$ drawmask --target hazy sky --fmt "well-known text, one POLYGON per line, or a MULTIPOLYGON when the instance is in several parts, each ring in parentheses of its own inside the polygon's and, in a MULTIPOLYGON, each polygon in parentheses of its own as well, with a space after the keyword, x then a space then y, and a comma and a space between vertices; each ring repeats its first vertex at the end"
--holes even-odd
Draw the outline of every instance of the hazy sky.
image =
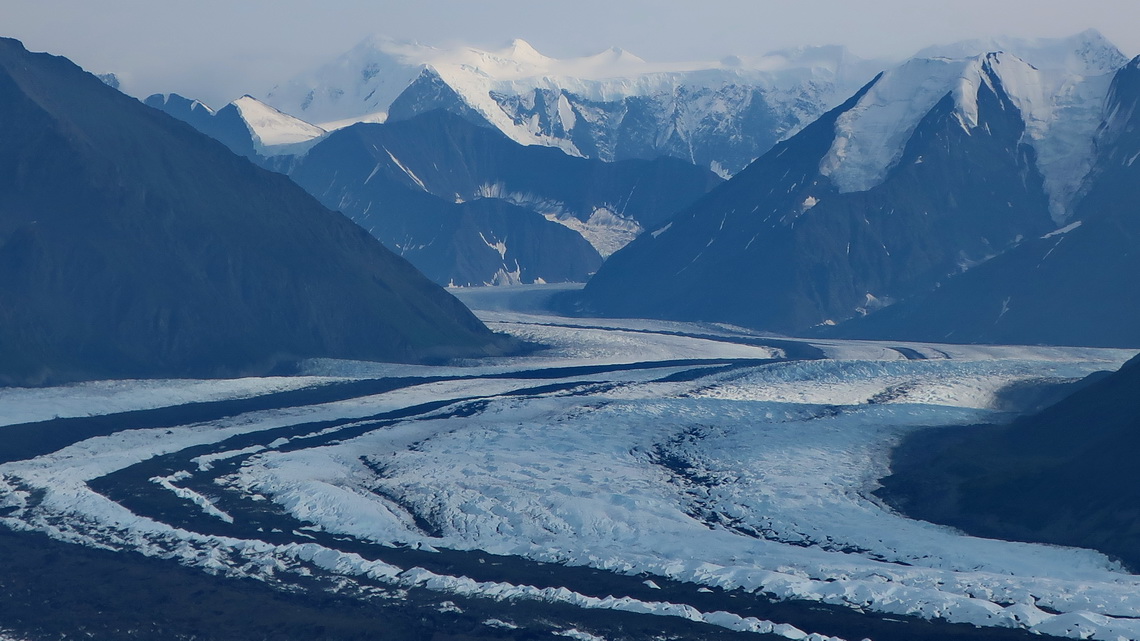
POLYGON ((617 0, 327 0, 318 3, 305 0, 0 0, 0 35, 18 38, 30 49, 66 55, 89 70, 118 72, 133 95, 175 91, 218 106, 244 93, 260 95, 276 83, 332 59, 369 35, 382 34, 439 45, 461 42, 495 49, 520 36, 548 55, 562 57, 593 53, 617 45, 649 60, 718 59, 730 54, 757 55, 783 47, 807 44, 844 44, 860 56, 901 58, 925 46, 962 39, 1007 35, 1027 37, 1066 36, 1090 27, 1098 29, 1130 56, 1140 52, 1140 1, 1134 0, 617 0))

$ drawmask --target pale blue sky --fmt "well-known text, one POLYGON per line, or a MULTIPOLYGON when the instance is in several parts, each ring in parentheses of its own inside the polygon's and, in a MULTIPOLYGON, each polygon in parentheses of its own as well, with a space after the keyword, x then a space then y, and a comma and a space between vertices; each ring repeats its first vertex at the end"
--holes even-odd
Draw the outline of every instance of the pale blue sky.
POLYGON ((92 71, 114 71, 123 75, 132 94, 174 90, 217 106, 244 93, 262 94, 272 85, 335 57, 369 35, 384 34, 439 45, 460 42, 495 49, 520 36, 548 55, 561 57, 594 53, 610 46, 621 46, 648 60, 718 59, 729 54, 754 55, 785 47, 806 44, 844 44, 861 56, 902 58, 925 46, 962 39, 1006 35, 1026 37, 1061 36, 1096 27, 1130 56, 1140 52, 1140 3, 1136 0, 881 0, 385 0, 193 0, 1 0, 0 34, 21 39, 29 48, 65 55, 92 71))

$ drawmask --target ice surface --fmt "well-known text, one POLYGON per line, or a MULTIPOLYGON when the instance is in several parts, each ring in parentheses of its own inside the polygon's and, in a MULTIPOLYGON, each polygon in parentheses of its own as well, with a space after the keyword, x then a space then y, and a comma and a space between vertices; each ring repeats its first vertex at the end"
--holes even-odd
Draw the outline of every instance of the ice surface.
POLYGON ((39 388, 0 387, 0 426, 60 418, 105 414, 199 402, 256 396, 281 391, 286 391, 331 382, 336 379, 325 377, 270 377, 258 378, 196 380, 174 380, 168 379, 99 381, 62 386, 39 388))
MULTIPOLYGON (((807 631, 730 612, 702 612, 686 604, 585 596, 568 589, 485 582, 374 561, 304 540, 284 545, 188 532, 132 513, 89 488, 86 482, 154 456, 285 426, 340 419, 348 422, 437 400, 445 406, 364 433, 299 449, 297 439, 264 437, 261 445, 194 455, 184 470, 152 480, 223 525, 241 514, 221 511, 208 493, 186 487, 185 480, 225 460, 243 463, 217 480, 216 493, 237 492, 274 503, 316 531, 379 543, 490 552, 744 589, 898 615, 910 615, 1080 637, 1140 639, 1140 577, 1128 575, 1102 555, 1085 550, 980 539, 894 514, 870 494, 887 470, 890 448, 908 433, 931 426, 967 425, 1006 417, 995 405, 1001 389, 1020 380, 1066 380, 1120 364, 1135 352, 1127 350, 933 345, 837 341, 813 342, 830 357, 812 361, 752 362, 725 368, 723 359, 779 357, 781 349, 745 344, 765 337, 730 326, 635 320, 567 319, 518 311, 520 305, 496 304, 543 288, 470 297, 496 329, 551 345, 532 356, 401 370, 377 363, 374 373, 419 372, 451 378, 344 401, 246 414, 204 424, 127 431, 86 440, 35 459, 0 465, 0 505, 5 523, 88 544, 138 550, 229 575, 279 578, 314 567, 341 575, 454 594, 499 599, 521 598, 684 618, 737 629, 808 639, 807 631), (551 367, 631 363, 619 370, 576 373, 551 367), (668 359, 705 359, 706 367, 643 364, 668 359), (928 360, 905 360, 912 349, 928 360), (450 412, 464 403, 474 411, 450 412)), ((115 391, 113 403, 91 392, 70 401, 98 411, 153 403, 155 389, 131 382, 99 384, 115 391)), ((4 408, 32 416, 46 397, 65 398, 70 389, 8 392, 4 408)), ((186 399, 228 393, 240 396, 269 383, 247 381, 228 388, 187 381, 186 399)), ((344 373, 364 365, 328 362, 323 366, 344 373)))

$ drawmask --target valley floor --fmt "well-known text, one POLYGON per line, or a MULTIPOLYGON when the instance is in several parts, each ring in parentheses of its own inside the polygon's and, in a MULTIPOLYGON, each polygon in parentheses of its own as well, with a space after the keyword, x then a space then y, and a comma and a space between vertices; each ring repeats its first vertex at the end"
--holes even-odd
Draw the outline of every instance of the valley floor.
MULTIPOLYGON (((492 328, 547 346, 528 356, 434 367, 322 361, 310 363, 304 377, 218 381, 115 381, 46 389, 0 389, 0 523, 20 536, 136 553, 289 591, 314 591, 399 612, 400 625, 462 626, 465 638, 818 638, 872 639, 1025 638, 1033 634, 1096 639, 1140 639, 1140 579, 1094 551, 974 538, 894 513, 871 494, 888 470, 889 451, 907 433, 934 426, 971 425, 1008 419, 1016 404, 1012 388, 1065 382, 1120 365, 1133 351, 1072 348, 961 346, 783 339, 725 326, 633 320, 569 319, 544 314, 541 300, 558 287, 458 291, 492 328)), ((29 639, 60 635, 42 624, 19 626, 0 610, 0 638, 29 639)))

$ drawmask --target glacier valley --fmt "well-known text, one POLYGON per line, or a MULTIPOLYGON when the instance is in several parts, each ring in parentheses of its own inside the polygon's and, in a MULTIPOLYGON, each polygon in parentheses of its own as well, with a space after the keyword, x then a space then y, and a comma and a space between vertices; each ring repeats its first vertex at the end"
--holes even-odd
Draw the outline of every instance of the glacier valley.
MULTIPOLYGON (((366 602, 412 601, 485 630, 529 630, 532 638, 616 639, 667 636, 690 638, 1027 638, 1033 635, 1104 639, 1140 639, 1140 579, 1100 553, 1079 549, 982 539, 898 515, 871 494, 888 469, 890 449, 913 430, 1004 421, 1021 408, 1011 390, 1064 383, 1123 364, 1132 350, 785 339, 724 325, 631 320, 562 318, 543 311, 540 298, 565 286, 456 291, 491 328, 539 345, 530 355, 429 366, 332 361, 309 362, 299 376, 215 381, 108 381, 45 389, 0 388, 0 523, 13 531, 45 534, 57 541, 159 558, 221 577, 251 578, 282 590, 326 592, 366 602)), ((0 638, 24 639, 20 630, 0 631, 0 638)))

